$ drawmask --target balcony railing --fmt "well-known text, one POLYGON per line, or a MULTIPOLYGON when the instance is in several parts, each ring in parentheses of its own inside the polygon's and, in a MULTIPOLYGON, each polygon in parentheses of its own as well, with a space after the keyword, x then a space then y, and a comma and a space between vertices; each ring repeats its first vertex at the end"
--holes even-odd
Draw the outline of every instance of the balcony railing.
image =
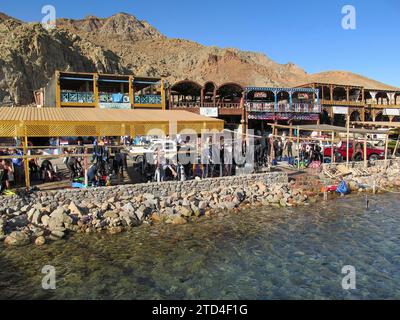
POLYGON ((107 93, 101 92, 103 93, 99 93, 99 99, 100 103, 130 103, 130 99, 129 94, 123 93, 107 93))
POLYGON ((162 100, 161 95, 142 95, 138 96, 135 96, 134 101, 135 99, 135 104, 161 104, 162 100))
POLYGON ((228 102, 215 102, 217 103, 209 102, 204 102, 203 104, 202 102, 202 107, 211 107, 209 108, 215 107, 229 109, 237 109, 241 108, 241 104, 240 103, 228 102))
POLYGON ((321 99, 320 102, 321 104, 325 105, 329 105, 346 106, 362 106, 365 104, 361 101, 357 101, 335 100, 331 100, 321 99))
POLYGON ((91 92, 87 92, 67 91, 61 91, 61 102, 66 103, 93 103, 94 101, 94 94, 91 92))
POLYGON ((246 102, 246 110, 249 112, 260 112, 283 113, 321 113, 321 105, 315 104, 296 103, 290 104, 277 104, 273 103, 251 102, 246 102))
POLYGON ((240 103, 222 102, 215 102, 217 103, 211 102, 202 102, 204 103, 198 102, 173 102, 172 104, 172 108, 202 108, 200 107, 209 108, 217 108, 234 109, 238 109, 242 108, 240 103))
POLYGON ((187 109, 194 108, 199 108, 201 107, 201 103, 199 102, 173 102, 172 104, 172 108, 189 108, 187 109))

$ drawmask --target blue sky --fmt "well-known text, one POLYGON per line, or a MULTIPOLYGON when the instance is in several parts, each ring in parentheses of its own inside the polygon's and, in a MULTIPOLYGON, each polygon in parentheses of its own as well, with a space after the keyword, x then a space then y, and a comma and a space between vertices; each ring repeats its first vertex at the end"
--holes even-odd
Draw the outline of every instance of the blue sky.
POLYGON ((310 73, 331 70, 346 70, 361 74, 380 81, 400 87, 400 0, 302 0, 168 0, 139 1, 135 0, 70 0, 66 1, 52 0, 43 1, 37 0, 1 0, 0 11, 25 21, 41 21, 41 6, 49 4, 56 6, 57 17, 82 18, 87 15, 106 17, 119 12, 126 12, 147 21, 168 37, 188 39, 207 45, 213 45, 221 47, 233 47, 245 50, 262 52, 279 63, 294 62, 310 73), (353 5, 356 9, 356 30, 344 30, 340 24, 343 16, 341 12, 343 5, 353 5))

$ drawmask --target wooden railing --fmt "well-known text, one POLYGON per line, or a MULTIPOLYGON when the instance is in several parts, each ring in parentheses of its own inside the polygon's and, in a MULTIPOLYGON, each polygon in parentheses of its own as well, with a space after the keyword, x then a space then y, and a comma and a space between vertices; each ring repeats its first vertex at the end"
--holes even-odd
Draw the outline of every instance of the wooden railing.
POLYGON ((249 112, 260 112, 283 113, 321 113, 321 105, 315 104, 306 104, 302 103, 284 104, 266 103, 258 102, 246 102, 246 110, 249 112))
POLYGON ((328 105, 345 106, 364 106, 364 103, 360 101, 348 101, 344 100, 340 101, 334 100, 329 100, 321 99, 320 102, 323 105, 328 105))
POLYGON ((202 108, 200 107, 209 108, 219 108, 234 109, 238 109, 242 108, 240 103, 222 102, 215 102, 217 103, 209 102, 202 102, 204 103, 198 102, 173 102, 172 104, 172 108, 202 108))
POLYGON ((210 102, 206 102, 201 105, 204 107, 214 107, 230 109, 239 109, 241 108, 241 104, 240 103, 228 102, 218 102, 214 103, 210 102))
POLYGON ((200 102, 173 102, 171 106, 173 108, 186 108, 184 109, 198 108, 202 105, 201 104, 200 102))

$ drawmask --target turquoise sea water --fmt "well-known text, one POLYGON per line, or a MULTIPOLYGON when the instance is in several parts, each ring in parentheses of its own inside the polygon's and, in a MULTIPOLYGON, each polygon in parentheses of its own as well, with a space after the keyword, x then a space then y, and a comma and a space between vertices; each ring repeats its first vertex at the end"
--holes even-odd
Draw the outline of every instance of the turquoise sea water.
POLYGON ((370 198, 370 208, 366 209, 364 198, 350 197, 294 209, 280 209, 264 208, 237 214, 229 213, 223 216, 181 226, 163 225, 143 226, 119 235, 77 235, 69 239, 41 247, 31 246, 16 248, 5 248, 0 245, 0 298, 7 299, 270 299, 400 299, 400 201, 397 195, 387 194, 370 198), (56 273, 56 290, 44 290, 41 286, 43 265, 55 266, 56 273), (342 290, 342 268, 347 264, 356 268, 356 290, 342 290))

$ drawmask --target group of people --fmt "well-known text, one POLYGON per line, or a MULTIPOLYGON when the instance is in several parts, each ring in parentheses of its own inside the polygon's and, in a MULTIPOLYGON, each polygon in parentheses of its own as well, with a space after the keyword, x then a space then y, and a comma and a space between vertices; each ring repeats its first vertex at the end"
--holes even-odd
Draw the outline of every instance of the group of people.
POLYGON ((153 180, 159 182, 169 180, 176 180, 183 181, 198 178, 206 178, 218 176, 228 176, 232 175, 234 171, 234 167, 232 159, 233 148, 231 143, 225 144, 223 136, 219 141, 213 142, 213 139, 210 135, 203 144, 198 139, 196 148, 202 152, 195 151, 195 146, 191 143, 189 139, 184 140, 176 139, 177 149, 177 154, 171 157, 167 157, 164 150, 160 146, 154 150, 154 161, 152 165, 147 165, 147 170, 154 170, 153 180))
POLYGON ((65 154, 64 162, 69 172, 69 175, 71 182, 84 180, 85 172, 85 167, 87 170, 87 177, 89 185, 96 186, 102 186, 110 184, 110 177, 114 174, 119 178, 123 177, 124 170, 127 166, 126 161, 126 155, 120 152, 120 148, 113 148, 110 141, 105 138, 99 140, 95 139, 93 141, 93 149, 92 156, 85 166, 83 155, 88 152, 84 146, 82 140, 78 139, 77 146, 73 148, 69 148, 64 152, 65 154))
POLYGON ((273 160, 281 161, 283 159, 293 158, 293 142, 291 138, 286 136, 280 137, 275 137, 271 134, 267 135, 262 135, 260 131, 258 131, 254 139, 255 147, 255 157, 256 163, 260 166, 262 166, 269 162, 273 160))
MULTIPOLYGON (((16 187, 24 183, 25 174, 23 154, 23 150, 20 148, 16 148, 12 149, 0 149, 0 157, 10 157, 0 159, 0 179, 1 183, 0 188, 1 193, 8 190, 12 187, 16 187)), ((42 182, 53 181, 56 176, 55 169, 49 159, 45 159, 39 163, 38 158, 34 157, 28 159, 28 163, 29 173, 31 180, 41 180, 42 182)), ((33 154, 29 150, 28 156, 33 154)))
POLYGON ((308 163, 311 163, 315 161, 318 162, 322 163, 323 161, 323 157, 322 148, 319 143, 302 143, 304 144, 301 144, 299 155, 300 153, 300 160, 305 161, 308 163))

